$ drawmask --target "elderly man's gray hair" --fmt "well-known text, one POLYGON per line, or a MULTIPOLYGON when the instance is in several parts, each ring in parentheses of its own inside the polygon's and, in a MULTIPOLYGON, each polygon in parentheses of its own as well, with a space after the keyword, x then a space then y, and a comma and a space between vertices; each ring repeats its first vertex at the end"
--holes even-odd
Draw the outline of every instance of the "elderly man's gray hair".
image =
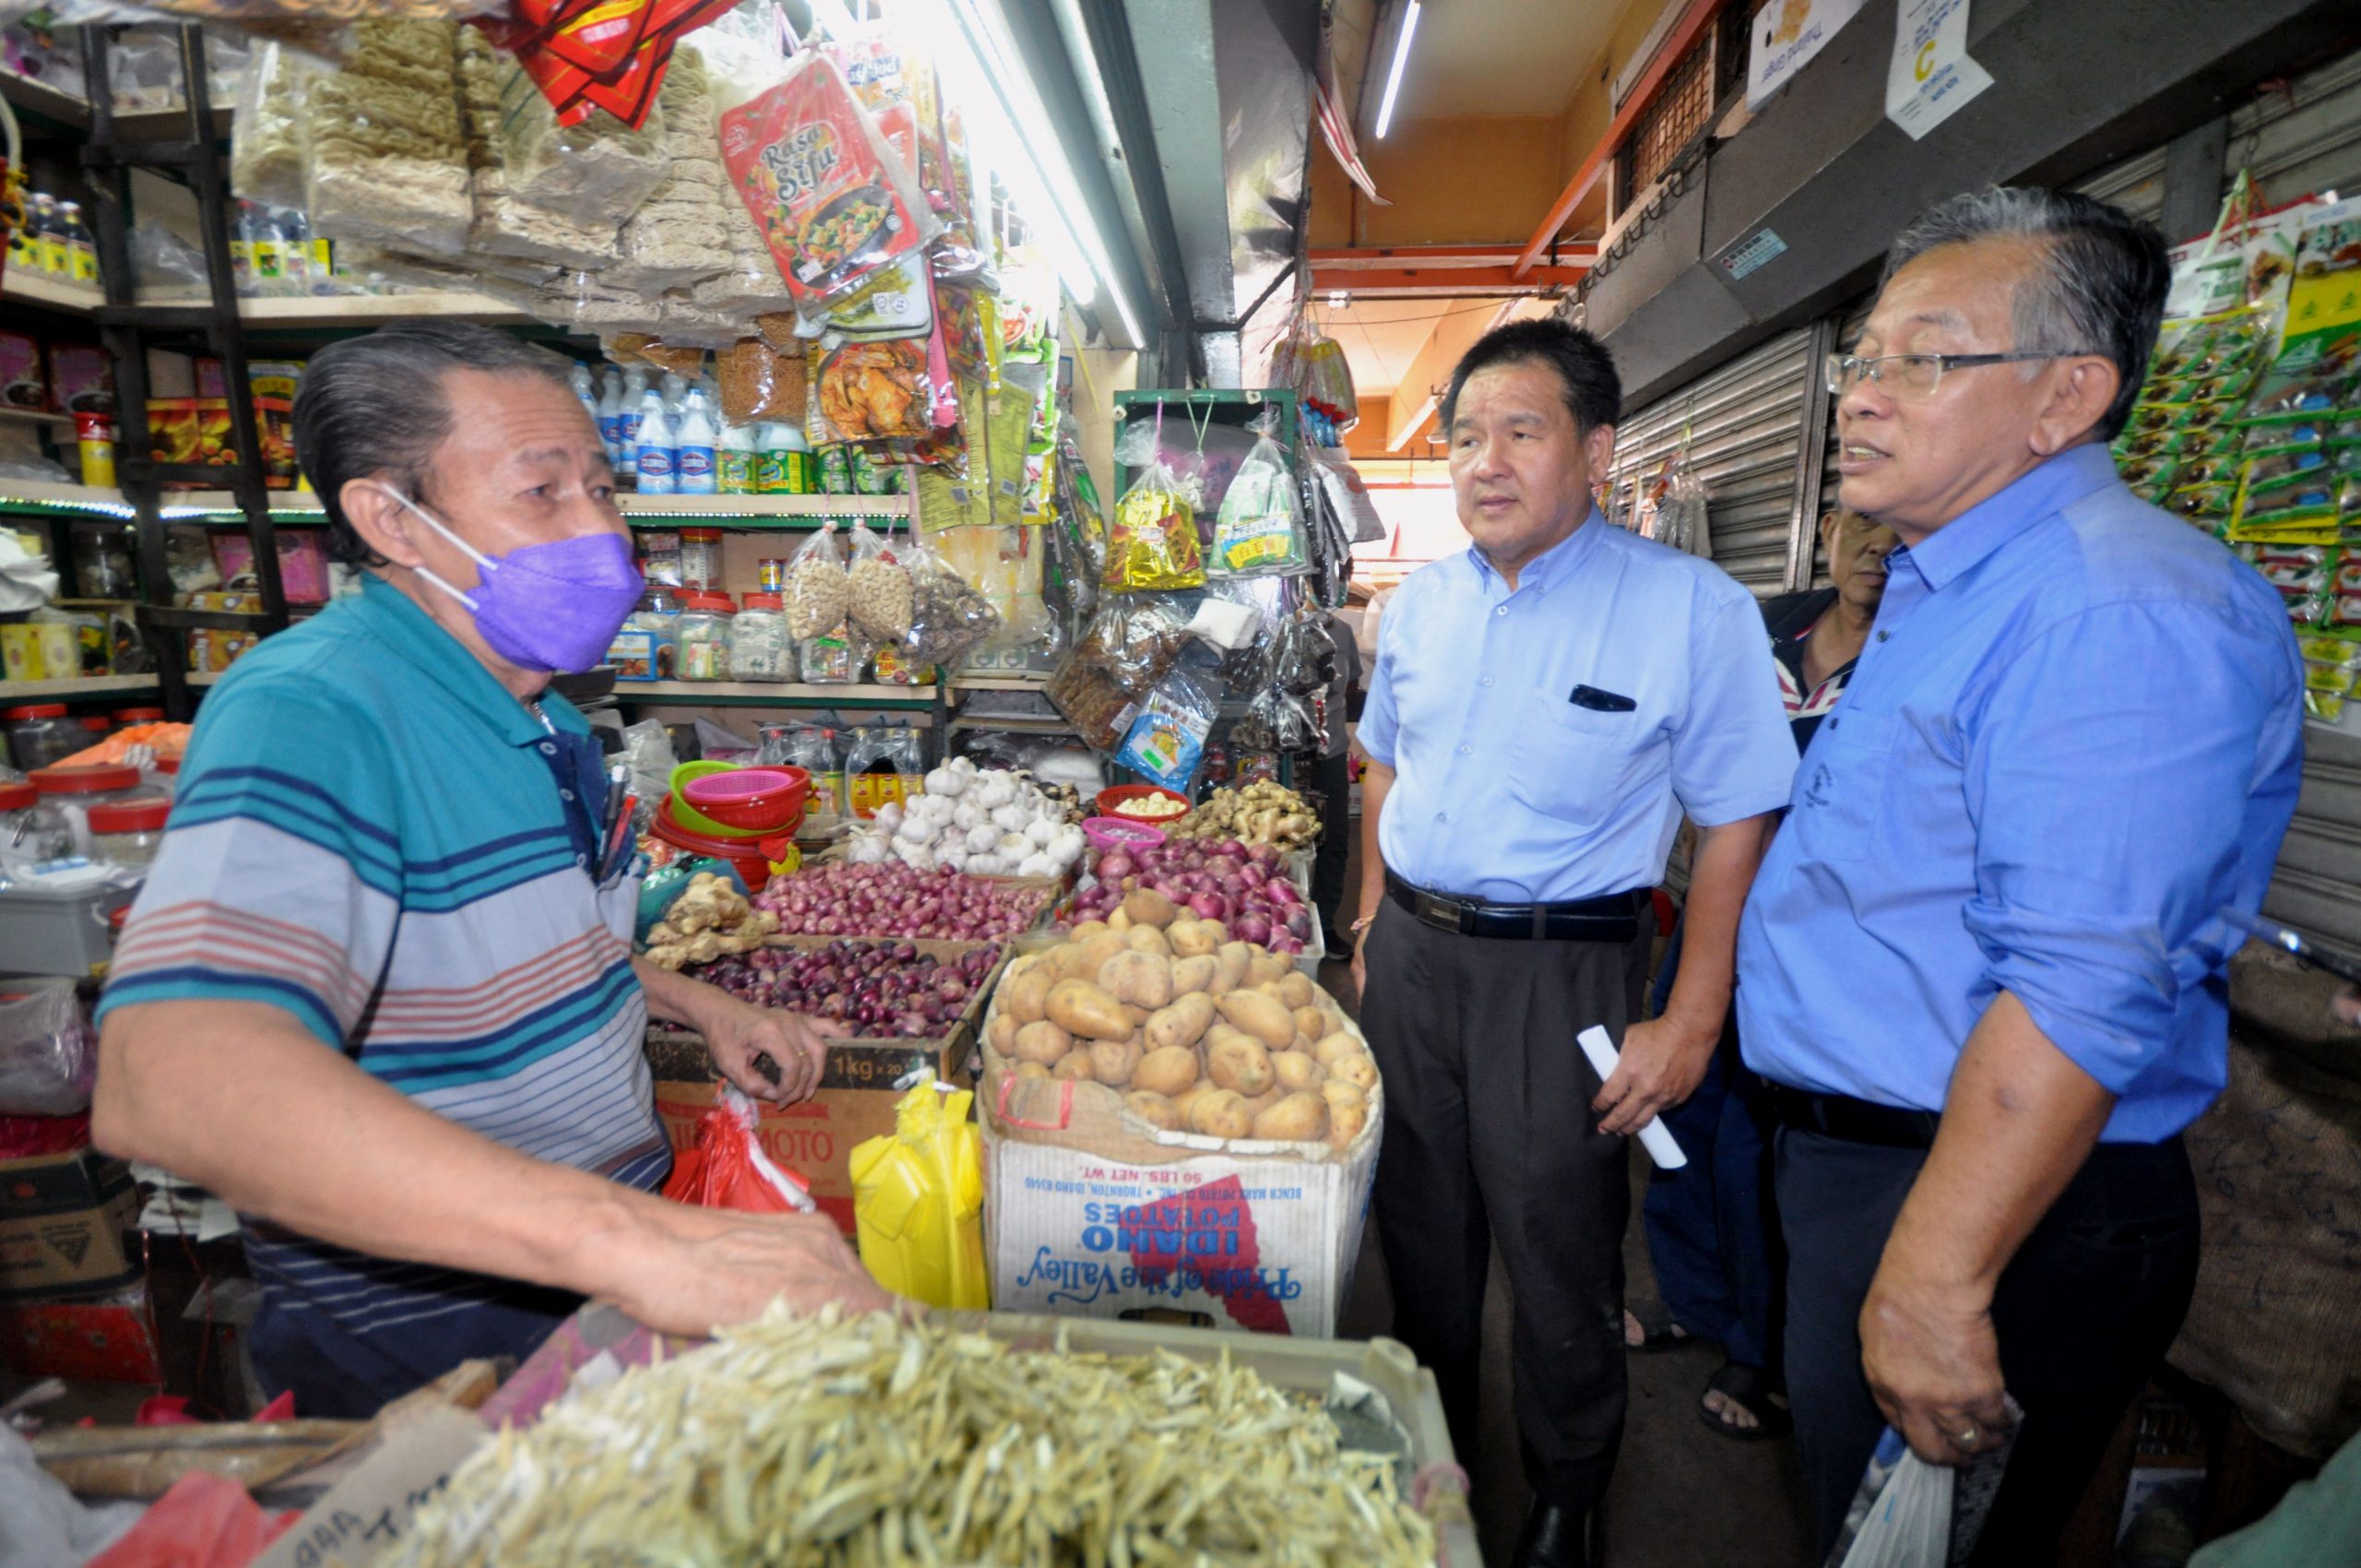
POLYGON ((2156 340, 2169 283, 2169 264, 2164 241, 2153 226, 2105 203, 2075 193, 2001 186, 1957 196, 1924 212, 1896 237, 1887 255, 1882 280, 1890 280, 1905 264, 1940 246, 1992 238, 2020 238, 2039 242, 2040 265, 2017 290, 2013 303, 2014 350, 2027 352, 2094 353, 2114 361, 2122 384, 2095 433, 2101 441, 2112 441, 2128 421, 2156 340))
POLYGON ((326 552, 336 560, 361 566, 384 564, 352 527, 340 504, 347 481, 384 470, 413 499, 452 423, 445 378, 457 370, 541 376, 561 386, 567 386, 568 362, 489 326, 444 321, 407 321, 332 344, 314 355, 306 366, 291 415, 298 460, 321 502, 327 519, 326 552))

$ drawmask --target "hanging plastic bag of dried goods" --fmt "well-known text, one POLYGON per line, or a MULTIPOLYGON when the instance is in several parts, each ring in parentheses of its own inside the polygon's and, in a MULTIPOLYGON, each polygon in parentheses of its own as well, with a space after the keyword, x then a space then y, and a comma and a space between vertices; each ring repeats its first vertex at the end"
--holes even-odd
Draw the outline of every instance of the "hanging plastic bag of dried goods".
POLYGON ((734 1086, 719 1084, 714 1105, 699 1116, 693 1145, 676 1154, 673 1171, 661 1192, 666 1198, 687 1205, 758 1213, 816 1212, 804 1179, 778 1166, 762 1148, 758 1138, 759 1107, 734 1086))
POLYGON ((1138 772, 1158 785, 1188 794, 1203 759, 1204 742, 1219 712, 1221 690, 1210 672, 1184 667, 1175 669, 1149 695, 1127 730, 1115 759, 1118 765, 1138 772))
POLYGON ((1307 570, 1309 564, 1295 477, 1282 447, 1264 434, 1228 485, 1219 509, 1207 572, 1214 578, 1288 575, 1307 570))
POLYGON ((848 343, 822 347, 814 352, 811 374, 812 434, 818 445, 848 441, 922 439, 931 433, 927 343, 923 339, 848 343))
POLYGON ((1118 502, 1109 539, 1103 586, 1113 593, 1202 588, 1206 578, 1196 527, 1193 495, 1170 469, 1159 461, 1148 466, 1118 502))
POLYGON ((851 562, 848 581, 848 616, 854 628, 877 642, 898 643, 911 632, 914 592, 912 574, 898 552, 888 548, 887 540, 864 522, 855 522, 849 536, 851 562))
POLYGON ((1358 422, 1358 401, 1351 373, 1340 344, 1335 339, 1314 333, 1298 347, 1295 369, 1298 386, 1305 403, 1328 417, 1339 433, 1352 429, 1358 422))
POLYGON ((845 623, 849 595, 848 576, 835 521, 830 518, 797 548, 790 560, 784 588, 785 609, 789 634, 799 642, 825 636, 845 623))
POLYGON ((939 554, 915 537, 899 546, 906 557, 914 593, 909 630, 900 642, 907 662, 917 667, 931 665, 946 668, 996 633, 1003 621, 989 598, 967 583, 939 554))

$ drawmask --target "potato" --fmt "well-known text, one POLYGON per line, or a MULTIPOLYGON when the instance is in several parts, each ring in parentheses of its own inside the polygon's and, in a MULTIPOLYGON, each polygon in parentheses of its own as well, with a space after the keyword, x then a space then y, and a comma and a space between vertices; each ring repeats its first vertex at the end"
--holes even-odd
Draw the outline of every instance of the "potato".
POLYGON ((1219 975, 1218 960, 1210 955, 1175 958, 1171 965, 1172 990, 1176 999, 1184 994, 1207 992, 1219 975))
POLYGON ((1252 1119, 1241 1097, 1232 1090, 1217 1089, 1196 1099, 1190 1111, 1189 1123, 1193 1131, 1210 1136, 1227 1139, 1244 1138, 1252 1134, 1252 1119))
POLYGON ((1275 1085, 1275 1072, 1269 1055, 1260 1042, 1251 1039, 1228 1040, 1208 1049, 1208 1074, 1218 1086, 1250 1097, 1263 1093, 1275 1085))
POLYGON ((1183 1126, 1190 1126, 1192 1109, 1200 1099, 1222 1091, 1208 1079, 1201 1077, 1187 1088, 1169 1097, 1183 1126))
POLYGON ((1328 1031, 1326 1019, 1317 1007, 1305 1005, 1294 1007, 1292 1016, 1299 1038, 1315 1041, 1328 1031))
POLYGON ((1146 1035, 1152 1048, 1192 1048, 1204 1036, 1216 1015, 1213 1000, 1201 992, 1191 992, 1179 997, 1169 1005, 1152 1016, 1146 1026, 1146 1035))
POLYGON ((1180 909, 1169 898, 1150 889, 1140 888, 1127 895, 1121 907, 1129 915, 1132 924, 1161 928, 1170 925, 1180 913, 1180 909))
POLYGON ((1318 992, 1311 980, 1299 970, 1291 970, 1279 981, 1284 999, 1290 1007, 1299 1009, 1313 1007, 1318 992))
POLYGON ((1282 981, 1291 970, 1286 960, 1257 947, 1252 950, 1256 956, 1250 959, 1246 979, 1248 983, 1255 985, 1268 984, 1282 981))
POLYGON ((1167 933, 1172 954, 1180 957, 1212 956, 1219 948, 1221 929, 1216 922, 1193 921, 1176 921, 1167 933))
POLYGON ((1201 1051, 1209 1052, 1225 1040, 1241 1040, 1253 1041, 1254 1038, 1227 1022, 1218 1019, 1211 1024, 1200 1042, 1201 1051))
POLYGON ((1355 1053, 1340 1056, 1326 1065, 1331 1076, 1351 1083, 1366 1090, 1375 1087, 1380 1075, 1373 1061, 1368 1054, 1355 1053))
POLYGON ((1143 1048, 1134 1040, 1119 1041, 1093 1040, 1088 1047, 1094 1075, 1098 1082, 1113 1087, 1128 1086, 1144 1056, 1143 1048))
POLYGON ((1129 932, 1133 924, 1132 919, 1126 910, 1119 906, 1108 915, 1105 923, 1109 931, 1121 933, 1129 932))
POLYGON ((1227 989, 1234 990, 1245 982, 1254 949, 1245 943, 1233 941, 1222 944, 1216 951, 1227 989))
POLYGON ((1290 1092, 1316 1090, 1326 1081, 1326 1070, 1306 1052, 1291 1051, 1275 1055, 1272 1059, 1277 1083, 1282 1089, 1290 1092))
POLYGON ((1366 1053, 1361 1041, 1350 1033, 1340 1030, 1319 1039, 1313 1046, 1313 1057, 1324 1067, 1333 1068, 1335 1060, 1342 1056, 1366 1053))
POLYGON ((1068 1053, 1074 1042, 1069 1031, 1053 1022, 1042 1020, 1022 1026, 1014 1035, 1013 1053, 1020 1060, 1039 1063, 1045 1065, 1056 1063, 1068 1053))
POLYGON ((1172 1102, 1162 1094, 1136 1089, 1124 1096, 1125 1106, 1156 1129, 1169 1131, 1180 1131, 1183 1123, 1172 1102))
POLYGON ((1050 1068, 1037 1062, 1021 1062, 1014 1067, 1013 1075, 1017 1079, 1049 1079, 1052 1076, 1050 1068))
POLYGON ((1351 1106, 1330 1103, 1329 1110, 1328 1141, 1333 1148, 1340 1152, 1346 1149, 1357 1139, 1369 1121, 1367 1106, 1351 1106))
POLYGON ((1330 1116, 1328 1106, 1318 1095, 1306 1092, 1289 1093, 1256 1115, 1252 1127, 1254 1138, 1285 1141, 1316 1141, 1328 1135, 1330 1116))
POLYGON ((1069 1052, 1050 1068, 1051 1077, 1061 1080, 1096 1082, 1091 1052, 1086 1050, 1075 1050, 1069 1052))
POLYGON ((1048 1018, 1074 1036, 1120 1040, 1128 1037, 1134 1027, 1117 998, 1097 985, 1086 980, 1068 979, 1051 987, 1045 1003, 1048 1018))
POLYGON ((1333 1111, 1342 1107, 1366 1108, 1368 1103, 1367 1093, 1358 1086, 1341 1079, 1330 1078, 1321 1084, 1318 1090, 1333 1111))
POLYGON ((986 1032, 987 1041, 996 1053, 1004 1057, 1012 1055, 1015 1036, 1019 1026, 1015 1018, 1006 1010, 1002 1010, 993 1019, 986 1032))
POLYGON ((1200 1064, 1196 1052, 1188 1047, 1169 1045, 1153 1048, 1145 1054, 1131 1075, 1134 1087, 1169 1098, 1178 1095, 1200 1080, 1200 1064))
POLYGON ((1107 932, 1109 929, 1104 921, 1091 920, 1080 922, 1074 926, 1069 933, 1070 941, 1084 942, 1107 932))
POLYGON ((1153 926, 1135 925, 1126 935, 1130 951, 1149 954, 1161 958, 1169 958, 1171 955, 1171 948, 1164 932, 1153 926))
POLYGON ((1294 1039, 1295 1026, 1289 1012, 1274 999, 1252 992, 1234 992, 1219 999, 1216 1005, 1226 1019, 1272 1049, 1283 1049, 1294 1039))
POLYGON ((1244 1098, 1245 1108, 1250 1116, 1257 1116, 1279 1101, 1283 1097, 1283 1092, 1275 1085, 1257 1095, 1244 1098))
POLYGON ((1316 1043, 1315 1039, 1299 1032, 1286 1049, 1289 1053, 1301 1053, 1309 1056, 1312 1056, 1316 1043))
POLYGON ((1046 996, 1059 977, 1048 964, 1038 964, 1004 984, 1003 990, 1003 1012, 1020 1026, 1038 1021, 1046 1016, 1046 996))
POLYGON ((1121 1002, 1156 1011, 1172 1001, 1172 977, 1169 960, 1153 952, 1132 951, 1109 958, 1097 972, 1097 986, 1121 1002))

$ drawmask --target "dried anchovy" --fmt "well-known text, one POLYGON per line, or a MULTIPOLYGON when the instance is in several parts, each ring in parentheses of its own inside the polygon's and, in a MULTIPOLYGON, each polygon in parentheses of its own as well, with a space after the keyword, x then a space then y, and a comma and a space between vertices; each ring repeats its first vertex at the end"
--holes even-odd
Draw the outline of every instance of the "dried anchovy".
POLYGON ((776 1307, 760 1322, 724 1333, 714 1346, 568 1397, 527 1432, 505 1431, 462 1464, 390 1561, 391 1565, 747 1563, 868 1568, 966 1563, 1050 1568, 1193 1568, 1208 1562, 1287 1568, 1343 1563, 1425 1568, 1437 1555, 1432 1526, 1400 1498, 1389 1457, 1346 1450, 1319 1407, 1229 1361, 1014 1348, 983 1336, 882 1316, 797 1318, 776 1307))

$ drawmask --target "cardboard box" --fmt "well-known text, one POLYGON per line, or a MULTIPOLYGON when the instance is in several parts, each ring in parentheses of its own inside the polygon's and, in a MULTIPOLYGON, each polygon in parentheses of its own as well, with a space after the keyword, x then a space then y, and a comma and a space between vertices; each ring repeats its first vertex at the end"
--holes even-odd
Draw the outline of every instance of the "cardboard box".
POLYGON ((136 1287, 113 1299, 78 1302, 18 1302, 0 1305, 0 1362, 27 1380, 53 1376, 73 1379, 157 1384, 164 1382, 163 1360, 145 1289, 136 1287))
POLYGON ((0 1301, 53 1300, 101 1295, 138 1280, 141 1272, 137 1260, 125 1255, 121 1237, 136 1221, 139 1201, 126 1164, 87 1148, 71 1153, 0 1161, 0 1301))

